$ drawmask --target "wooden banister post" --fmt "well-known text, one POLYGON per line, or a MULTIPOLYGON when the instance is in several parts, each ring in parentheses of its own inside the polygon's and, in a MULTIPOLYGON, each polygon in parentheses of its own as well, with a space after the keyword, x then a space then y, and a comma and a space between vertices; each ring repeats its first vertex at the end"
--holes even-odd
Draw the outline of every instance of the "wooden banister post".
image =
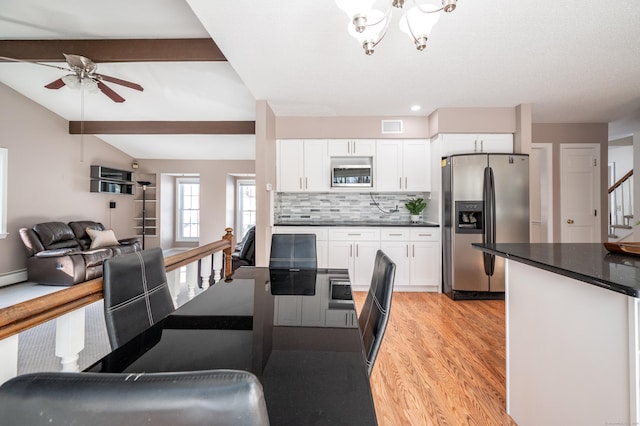
POLYGON ((225 228, 226 234, 221 239, 229 241, 230 246, 224 249, 223 249, 225 256, 225 262, 224 260, 225 268, 225 278, 229 278, 232 274, 232 259, 231 255, 234 247, 234 241, 233 228, 225 228))

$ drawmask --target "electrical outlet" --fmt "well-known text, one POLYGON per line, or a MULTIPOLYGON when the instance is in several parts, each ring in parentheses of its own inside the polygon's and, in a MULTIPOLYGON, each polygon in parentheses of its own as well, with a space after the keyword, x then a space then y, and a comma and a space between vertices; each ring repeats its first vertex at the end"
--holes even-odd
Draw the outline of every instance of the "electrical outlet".
POLYGON ((116 202, 114 201, 110 201, 109 204, 109 208, 113 209, 116 208, 116 202))

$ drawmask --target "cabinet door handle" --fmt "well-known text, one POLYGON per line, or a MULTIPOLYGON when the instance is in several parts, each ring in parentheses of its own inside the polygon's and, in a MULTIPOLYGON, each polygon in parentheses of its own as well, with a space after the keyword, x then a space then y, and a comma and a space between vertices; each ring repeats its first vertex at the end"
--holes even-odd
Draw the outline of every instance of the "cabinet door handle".
POLYGON ((402 234, 396 233, 392 233, 387 235, 391 236, 402 236, 402 234))
POLYGON ((421 236, 432 236, 432 234, 427 234, 426 234, 421 233, 417 235, 421 236))
POLYGON ((474 152, 478 152, 477 149, 477 140, 475 140, 474 143, 474 152))
POLYGON ((348 141, 348 154, 351 154, 351 141, 348 141))
POLYGON ((409 178, 405 177, 405 189, 409 188, 408 187, 408 179, 409 178))
POLYGON ((302 177, 300 177, 299 180, 299 185, 300 189, 303 189, 302 182, 302 177))
POLYGON ((308 178, 305 177, 305 189, 308 189, 308 178))
POLYGON ((481 140, 481 152, 484 152, 483 145, 483 140, 481 140))
POLYGON ((356 257, 359 257, 359 246, 360 245, 356 244, 356 257))
POLYGON ((353 154, 356 154, 356 148, 355 141, 352 141, 353 147, 353 154))
POLYGON ((415 258, 415 244, 412 244, 412 257, 415 258))
POLYGON ((349 233, 346 235, 351 236, 361 236, 361 234, 359 233, 349 233))
POLYGON ((407 243, 406 248, 406 256, 408 259, 409 255, 409 246, 407 243))
POLYGON ((353 245, 350 244, 350 248, 349 257, 353 257, 353 245))
POLYGON ((399 188, 402 189, 402 177, 400 177, 399 180, 399 188))

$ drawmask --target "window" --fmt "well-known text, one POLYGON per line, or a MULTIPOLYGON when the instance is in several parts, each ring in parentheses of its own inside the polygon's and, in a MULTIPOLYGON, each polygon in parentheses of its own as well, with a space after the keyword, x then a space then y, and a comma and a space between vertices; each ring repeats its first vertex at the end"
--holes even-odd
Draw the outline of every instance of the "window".
POLYGON ((4 148, 0 148, 0 239, 6 238, 7 234, 7 197, 8 187, 7 183, 8 177, 8 149, 4 148))
POLYGON ((237 229, 236 234, 239 240, 242 239, 250 227, 256 225, 256 188, 254 180, 239 180, 237 185, 238 189, 238 195, 237 199, 238 209, 237 229))
POLYGON ((177 207, 176 220, 177 227, 176 232, 176 241, 196 241, 199 237, 199 197, 200 193, 199 186, 199 178, 178 178, 176 181, 176 188, 177 198, 176 205, 177 207))

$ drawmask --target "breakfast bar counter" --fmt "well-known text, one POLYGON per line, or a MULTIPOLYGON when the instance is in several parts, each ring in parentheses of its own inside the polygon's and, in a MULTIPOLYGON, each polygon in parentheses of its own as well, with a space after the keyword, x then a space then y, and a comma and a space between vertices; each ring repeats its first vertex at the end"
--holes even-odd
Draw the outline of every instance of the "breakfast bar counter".
POLYGON ((507 411, 520 426, 574 424, 640 424, 640 258, 608 252, 602 244, 521 244, 474 244, 475 248, 506 259, 506 335, 507 411))

